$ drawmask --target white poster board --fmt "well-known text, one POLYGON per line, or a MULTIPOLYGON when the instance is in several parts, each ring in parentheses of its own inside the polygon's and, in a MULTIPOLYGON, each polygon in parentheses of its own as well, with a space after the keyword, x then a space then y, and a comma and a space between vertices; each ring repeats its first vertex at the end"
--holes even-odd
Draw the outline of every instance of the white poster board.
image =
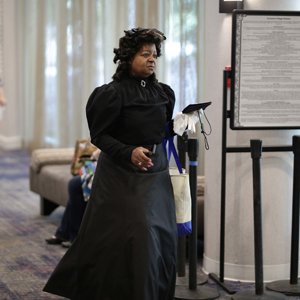
POLYGON ((231 110, 230 125, 232 129, 295 129, 300 128, 300 12, 278 11, 249 11, 237 10, 233 12, 232 33, 232 61, 231 110))

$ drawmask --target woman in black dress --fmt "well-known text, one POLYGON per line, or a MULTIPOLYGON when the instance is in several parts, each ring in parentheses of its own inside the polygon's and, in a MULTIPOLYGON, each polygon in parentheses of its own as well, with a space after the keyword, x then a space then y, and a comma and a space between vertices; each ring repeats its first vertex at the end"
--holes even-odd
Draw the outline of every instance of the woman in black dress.
POLYGON ((158 82, 155 76, 156 61, 161 54, 161 44, 166 37, 156 29, 136 28, 125 32, 125 36, 119 39, 119 48, 114 49, 115 56, 114 60, 118 65, 113 81, 95 89, 88 100, 86 111, 92 143, 102 150, 99 159, 93 182, 92 192, 78 236, 58 265, 43 290, 72 299, 93 300, 172 300, 174 296, 176 273, 176 253, 177 233, 173 193, 168 167, 168 161, 162 143, 164 138, 172 132, 172 117, 175 100, 174 91, 168 86, 158 82))

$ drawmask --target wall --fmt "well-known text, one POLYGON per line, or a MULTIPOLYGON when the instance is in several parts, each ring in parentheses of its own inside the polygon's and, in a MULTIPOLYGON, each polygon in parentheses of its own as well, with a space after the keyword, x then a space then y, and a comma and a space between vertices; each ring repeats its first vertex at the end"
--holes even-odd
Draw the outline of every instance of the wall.
MULTIPOLYGON (((205 58, 203 99, 214 103, 206 112, 213 127, 213 134, 208 138, 211 149, 205 152, 205 167, 206 185, 205 208, 205 242, 204 271, 218 273, 219 267, 220 195, 222 98, 223 69, 226 65, 230 65, 231 43, 231 15, 218 14, 218 0, 200 0, 205 2, 205 40, 204 44, 205 58)), ((292 162, 293 157, 291 153, 279 153, 275 154, 265 153, 262 159, 262 185, 265 280, 288 278, 289 260, 292 173, 293 169, 292 162)), ((242 280, 253 280, 254 273, 252 195, 251 161, 249 154, 230 154, 228 158, 227 171, 226 220, 225 261, 225 276, 242 280)), ((16 0, 3 0, 4 47, 5 89, 8 102, 4 117, 0 122, 0 148, 11 149, 21 147, 22 95, 18 94, 19 79, 18 74, 18 58, 16 0)), ((298 135, 300 131, 289 131, 247 132, 241 133, 229 131, 228 144, 233 145, 249 145, 250 138, 261 138, 264 144, 290 144, 293 133, 298 135)), ((300 2, 296 0, 245 0, 245 9, 292 10, 300 10, 300 2)))
MULTIPOLYGON (((206 0, 205 41, 205 98, 213 100, 213 104, 207 112, 213 127, 213 133, 209 138, 210 150, 205 153, 205 172, 206 180, 205 203, 205 240, 204 271, 209 272, 219 273, 220 208, 221 160, 222 104, 222 88, 224 67, 231 64, 231 15, 219 14, 219 0, 206 0)), ((293 154, 289 153, 263 153, 262 162, 262 194, 264 269, 265 280, 285 279, 289 277, 291 208, 292 192, 293 154)), ((227 154, 226 183, 225 262, 225 277, 240 280, 254 280, 254 252, 252 174, 252 163, 249 153, 227 154)), ((228 145, 249 146, 250 139, 262 139, 264 145, 272 145, 291 144, 293 134, 300 134, 300 131, 247 131, 239 132, 228 130, 228 145)), ((244 9, 271 10, 300 10, 300 4, 298 0, 283 1, 279 0, 244 0, 244 9)))

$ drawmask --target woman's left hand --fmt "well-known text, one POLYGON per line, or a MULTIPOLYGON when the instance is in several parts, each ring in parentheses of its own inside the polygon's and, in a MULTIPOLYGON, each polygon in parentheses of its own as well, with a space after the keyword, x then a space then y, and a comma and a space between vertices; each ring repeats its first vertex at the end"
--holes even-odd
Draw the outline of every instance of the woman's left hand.
POLYGON ((142 147, 137 147, 132 151, 131 158, 131 162, 136 166, 142 170, 147 171, 148 169, 149 168, 153 166, 153 164, 151 159, 149 156, 151 155, 151 151, 149 149, 142 147))

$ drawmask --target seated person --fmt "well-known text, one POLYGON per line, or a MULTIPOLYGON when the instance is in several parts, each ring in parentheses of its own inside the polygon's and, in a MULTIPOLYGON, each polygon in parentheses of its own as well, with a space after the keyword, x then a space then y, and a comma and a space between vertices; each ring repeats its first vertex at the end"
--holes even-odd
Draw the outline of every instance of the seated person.
MULTIPOLYGON (((89 176, 94 170, 96 165, 96 161, 99 156, 100 150, 97 149, 92 155, 91 158, 94 163, 91 170, 91 162, 87 162, 82 169, 81 175, 76 175, 69 181, 68 188, 69 197, 67 205, 64 212, 60 226, 57 229, 55 235, 45 241, 49 244, 55 245, 59 244, 66 248, 70 247, 72 243, 77 236, 81 223, 87 203, 89 197, 88 192, 86 178, 87 173, 89 172, 89 176), (89 171, 83 171, 88 167, 89 171)), ((91 186, 91 180, 88 185, 91 186)))

